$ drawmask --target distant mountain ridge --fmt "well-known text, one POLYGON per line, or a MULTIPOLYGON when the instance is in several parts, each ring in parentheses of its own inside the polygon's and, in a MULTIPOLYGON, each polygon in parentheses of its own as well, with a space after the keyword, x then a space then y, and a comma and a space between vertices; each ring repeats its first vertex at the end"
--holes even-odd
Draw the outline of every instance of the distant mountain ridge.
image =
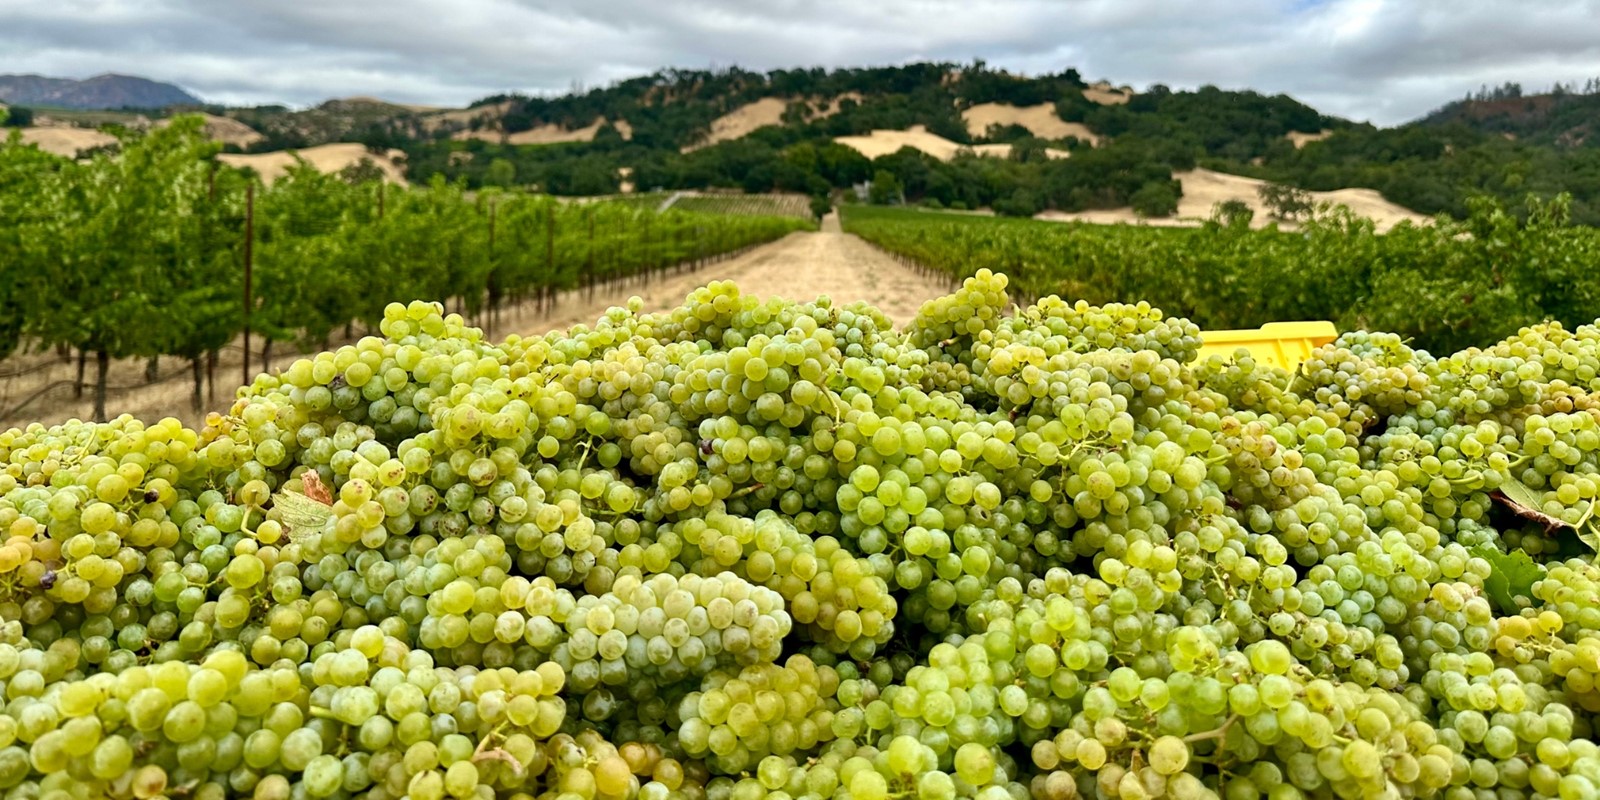
POLYGON ((0 102, 16 105, 92 110, 132 108, 157 109, 178 105, 201 105, 201 100, 178 86, 141 77, 107 73, 82 80, 46 77, 37 75, 0 75, 0 102))

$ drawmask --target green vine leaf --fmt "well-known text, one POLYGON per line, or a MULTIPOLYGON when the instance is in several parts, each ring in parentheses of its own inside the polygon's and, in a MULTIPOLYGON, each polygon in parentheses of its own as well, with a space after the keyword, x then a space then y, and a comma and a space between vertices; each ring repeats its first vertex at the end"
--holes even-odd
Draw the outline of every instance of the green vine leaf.
POLYGON ((1546 569, 1535 561, 1523 550, 1515 550, 1508 554, 1502 553, 1487 545, 1480 545, 1471 551, 1474 556, 1482 558, 1490 563, 1492 570, 1484 582, 1484 588, 1490 600, 1502 613, 1517 613, 1521 607, 1515 599, 1522 597, 1532 600, 1532 586, 1546 576, 1546 569))
POLYGON ((332 497, 328 489, 322 484, 316 471, 307 470, 301 477, 302 492, 286 487, 273 495, 273 506, 268 516, 283 525, 291 541, 301 543, 320 534, 329 521, 333 519, 332 497))

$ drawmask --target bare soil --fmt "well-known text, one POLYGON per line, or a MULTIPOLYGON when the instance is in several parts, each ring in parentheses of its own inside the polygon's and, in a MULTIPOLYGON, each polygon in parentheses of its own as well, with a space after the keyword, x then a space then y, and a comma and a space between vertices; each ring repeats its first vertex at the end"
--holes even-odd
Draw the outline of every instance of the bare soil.
POLYGON ((899 326, 911 320, 925 302, 945 294, 949 287, 942 281, 913 270, 855 236, 842 233, 836 215, 828 215, 818 232, 795 233, 778 241, 752 249, 741 256, 624 289, 591 302, 577 296, 565 298, 547 314, 528 307, 520 317, 505 320, 497 334, 514 332, 532 336, 582 323, 592 323, 609 308, 624 302, 629 294, 640 296, 647 311, 662 311, 678 306, 693 290, 713 280, 734 280, 742 291, 764 297, 777 296, 792 299, 810 299, 827 294, 837 304, 863 300, 880 309, 899 326))

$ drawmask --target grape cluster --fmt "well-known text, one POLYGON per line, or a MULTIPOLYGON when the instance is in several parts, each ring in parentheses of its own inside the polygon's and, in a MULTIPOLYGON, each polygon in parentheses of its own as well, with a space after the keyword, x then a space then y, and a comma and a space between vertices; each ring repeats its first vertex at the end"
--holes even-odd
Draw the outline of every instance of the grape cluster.
MULTIPOLYGON (((704 577, 691 573, 680 578, 659 573, 644 581, 627 574, 617 579, 611 591, 601 595, 583 595, 564 613, 559 643, 551 649, 550 658, 571 676, 574 691, 588 693, 583 706, 585 717, 597 721, 611 718, 621 697, 645 703, 639 709, 649 709, 657 686, 676 684, 711 671, 718 664, 767 664, 777 660, 792 623, 777 592, 747 583, 730 573, 704 577)), ((544 640, 556 630, 555 623, 536 617, 530 636, 544 640)))
POLYGON ((842 547, 832 536, 811 537, 800 533, 792 523, 772 510, 762 510, 753 519, 715 513, 704 518, 688 517, 677 527, 686 543, 700 549, 701 559, 689 563, 692 572, 707 573, 729 567, 747 579, 779 593, 795 621, 808 627, 813 637, 837 652, 853 651, 868 657, 893 635, 897 606, 886 582, 870 558, 861 557, 842 547))
POLYGON ((1395 334, 1359 331, 1344 334, 1331 343, 1315 349, 1298 368, 1292 388, 1295 393, 1307 398, 1339 419, 1347 433, 1356 435, 1392 416, 1405 413, 1422 402, 1430 381, 1427 369, 1431 358, 1412 350, 1395 334))
POLYGON ((1240 355, 1197 363, 1198 329, 1142 304, 1095 306, 1052 298, 1011 306, 1004 277, 981 271, 899 331, 870 306, 754 298, 716 281, 662 315, 618 306, 591 325, 495 343, 429 302, 390 306, 377 335, 258 378, 200 428, 125 419, 0 432, 0 792, 5 800, 180 797, 618 800, 1317 798, 1587 798, 1600 791, 1600 573, 1592 566, 1600 444, 1600 328, 1534 327, 1486 348, 1435 358, 1383 333, 1348 333, 1289 374, 1240 355))
POLYGON ((737 773, 753 767, 767 757, 809 751, 833 738, 833 700, 839 685, 838 673, 828 666, 819 667, 805 655, 795 655, 781 665, 771 662, 757 663, 739 670, 719 670, 705 677, 699 690, 684 695, 677 710, 679 742, 689 756, 707 758, 722 772, 737 773))

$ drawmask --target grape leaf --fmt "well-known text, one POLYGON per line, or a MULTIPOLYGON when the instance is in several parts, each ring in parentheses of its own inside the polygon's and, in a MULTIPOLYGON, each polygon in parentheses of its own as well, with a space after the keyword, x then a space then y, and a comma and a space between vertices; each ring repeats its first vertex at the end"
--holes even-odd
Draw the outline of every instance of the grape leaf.
POLYGON ((1491 601, 1504 613, 1516 613, 1519 609, 1515 599, 1519 596, 1532 599, 1532 587, 1534 583, 1544 578, 1546 574, 1544 567, 1533 561, 1525 551, 1519 549, 1507 554, 1486 545, 1480 545, 1471 551, 1473 555, 1484 559, 1490 563, 1492 572, 1484 581, 1484 588, 1491 601))
POLYGON ((1600 534, 1590 522, 1595 509, 1593 504, 1580 523, 1575 525, 1542 512, 1540 498, 1536 492, 1514 478, 1508 478, 1502 482, 1494 496, 1516 514, 1540 524, 1548 533, 1555 533, 1564 528, 1573 530, 1579 538, 1591 548, 1600 551, 1600 534))
POLYGON ((286 487, 273 495, 273 506, 268 516, 283 525, 291 541, 298 543, 319 534, 323 528, 333 517, 331 492, 321 482, 317 473, 311 469, 302 474, 301 482, 303 493, 286 487))

